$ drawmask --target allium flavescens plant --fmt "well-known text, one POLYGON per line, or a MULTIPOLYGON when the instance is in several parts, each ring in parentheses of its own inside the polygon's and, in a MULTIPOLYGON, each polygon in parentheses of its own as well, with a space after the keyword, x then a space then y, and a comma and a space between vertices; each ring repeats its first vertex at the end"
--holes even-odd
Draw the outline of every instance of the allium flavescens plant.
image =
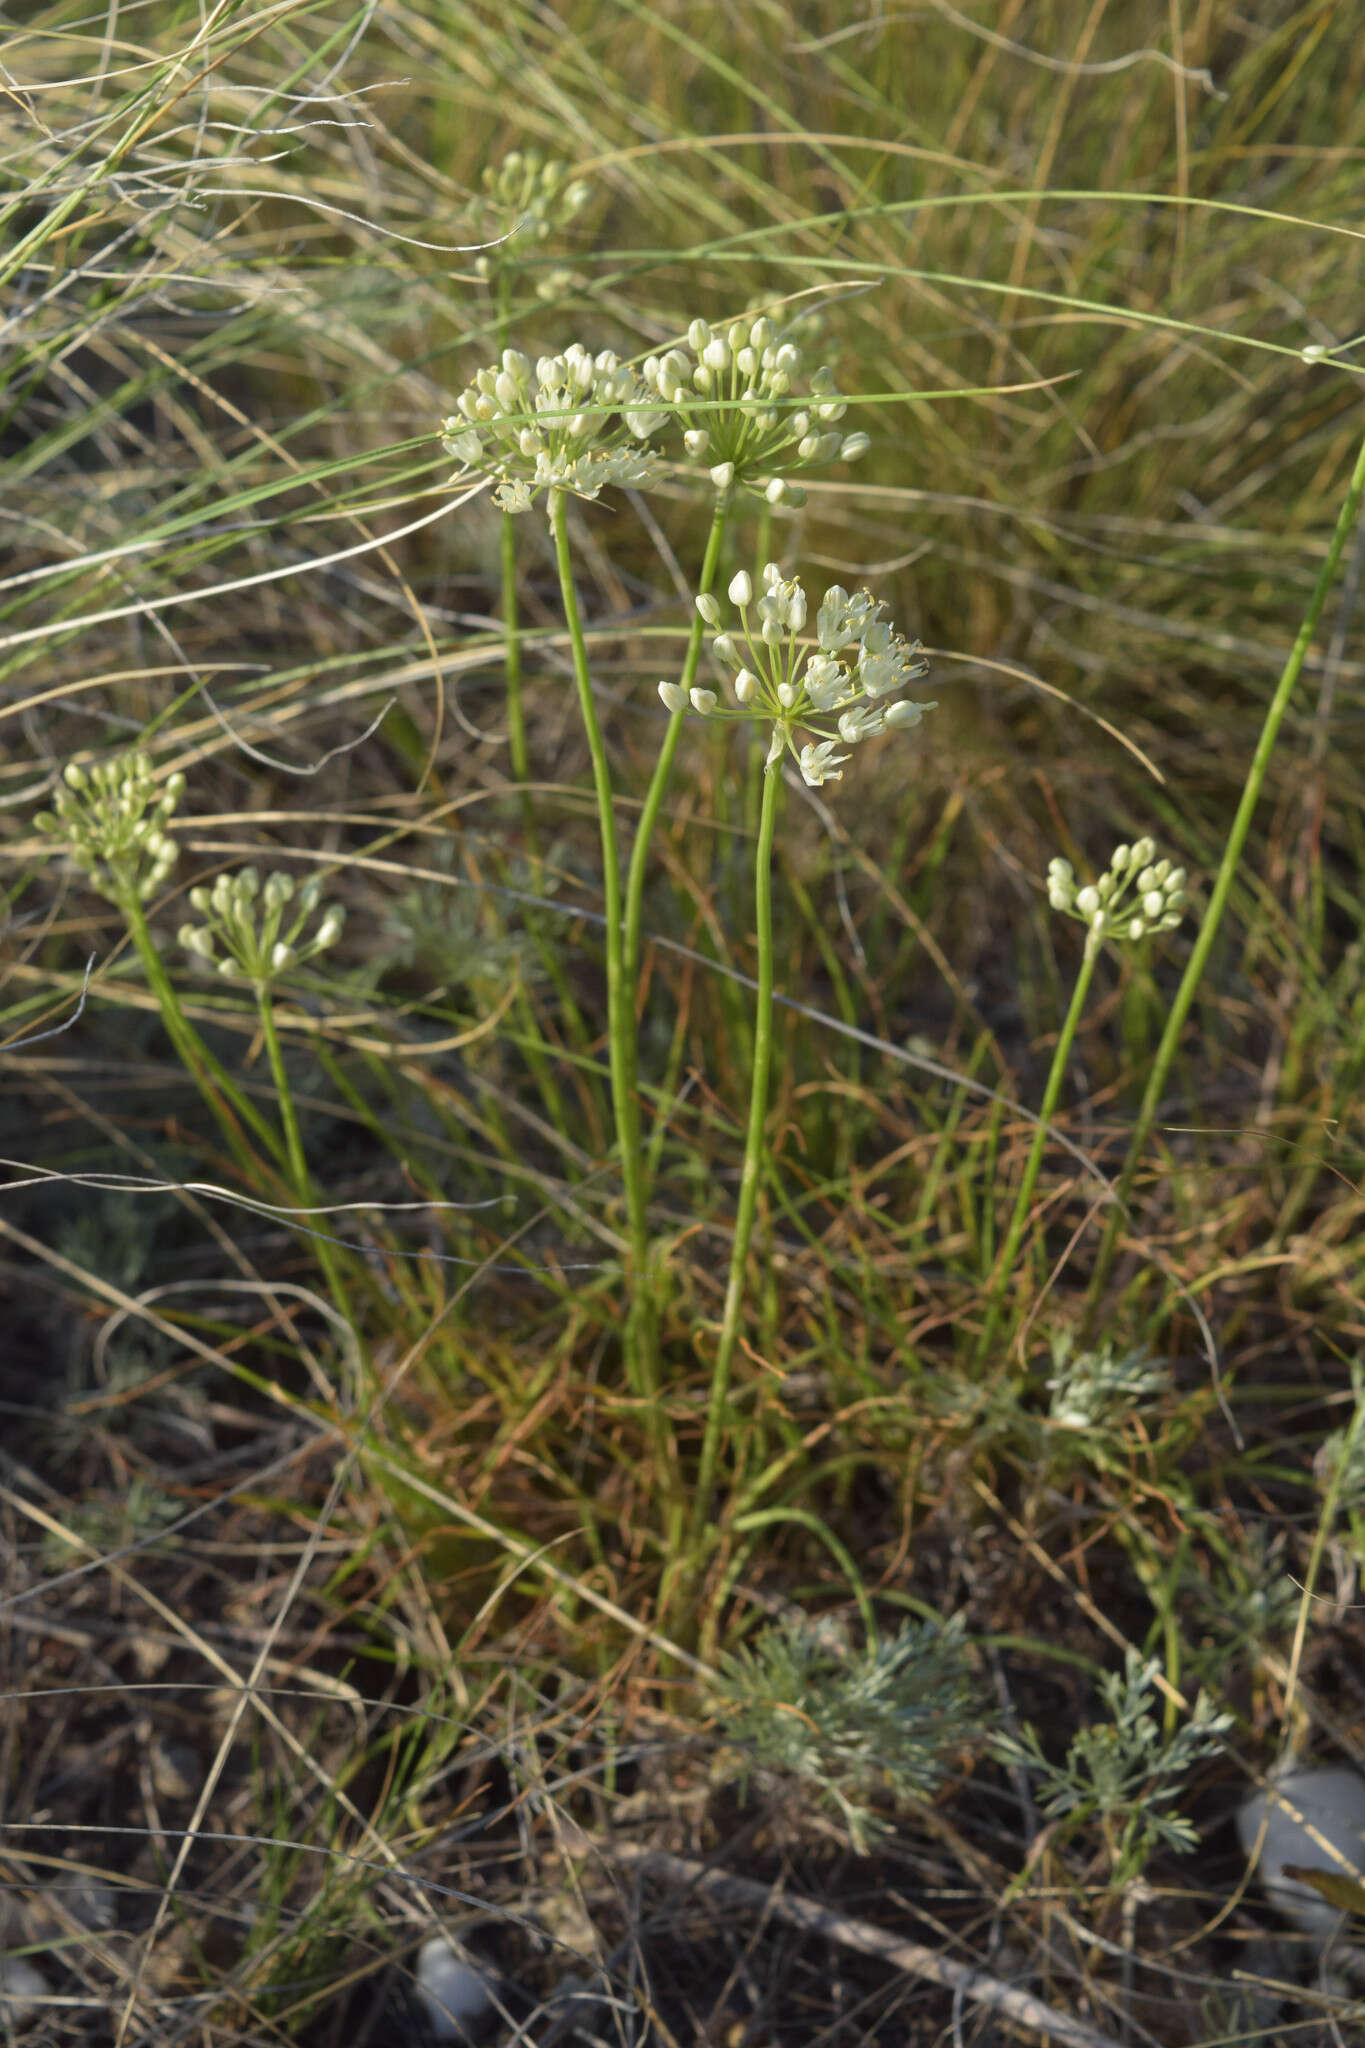
POLYGON ((1096 963, 1105 944, 1139 943, 1152 934, 1173 929, 1180 923, 1186 903, 1186 872, 1166 859, 1157 860, 1155 841, 1148 838, 1116 847, 1107 869, 1094 884, 1078 885, 1071 863, 1059 856, 1050 863, 1046 882, 1051 908, 1083 924, 1086 934, 1081 965, 1053 1056, 1033 1140, 1009 1226, 994 1268, 976 1356, 983 1358, 998 1328, 1004 1290, 1024 1235, 1051 1122, 1096 963))
POLYGON ((647 1401, 661 1432, 656 1359, 648 1299, 649 1235, 635 1087, 635 1032, 633 987, 623 967, 622 878, 609 765, 594 701, 582 620, 573 578, 566 512, 568 494, 594 500, 608 484, 643 484, 658 472, 659 459, 647 438, 667 418, 632 372, 609 350, 593 355, 574 343, 562 355, 541 357, 534 368, 520 351, 506 349, 498 366, 480 370, 441 429, 444 447, 466 468, 493 478, 497 502, 510 514, 525 511, 545 492, 580 708, 592 762, 602 850, 611 1095, 628 1210, 631 1310, 626 1352, 635 1390, 647 1401))
POLYGON ((148 754, 137 748, 86 769, 76 763, 67 764, 50 810, 35 817, 36 830, 60 845, 91 886, 119 910, 173 1044, 211 1110, 241 1167, 254 1175, 258 1159, 243 1134, 245 1125, 279 1163, 284 1155, 278 1136, 223 1068, 189 1020, 163 964, 148 922, 147 908, 168 879, 178 859, 178 849, 166 830, 186 790, 184 774, 174 773, 160 785, 148 754))
MULTIPOLYGON (((528 254, 568 227, 591 198, 592 186, 586 179, 575 177, 569 164, 532 149, 511 151, 499 164, 484 168, 481 191, 466 210, 466 219, 479 240, 490 245, 478 254, 474 267, 477 275, 498 285, 509 284, 525 264, 528 254)), ((544 296, 553 296, 554 285, 544 296)))
MULTIPOLYGON (((293 878, 277 870, 262 885, 258 871, 249 865, 235 874, 221 874, 211 886, 199 886, 190 891, 190 903, 199 920, 181 925, 178 943, 200 963, 221 977, 246 980, 251 989, 280 1112, 288 1174, 295 1203, 306 1210, 317 1206, 274 1012, 274 986, 285 973, 320 956, 335 944, 343 928, 344 912, 339 905, 322 905, 322 881, 314 875, 299 890, 293 878)), ((339 1308, 346 1295, 333 1249, 325 1236, 318 1235, 315 1248, 339 1308)))
POLYGON ((645 1163, 640 1143, 634 998, 639 969, 644 879, 650 842, 659 815, 686 707, 696 686, 704 613, 694 618, 668 727, 641 811, 624 890, 606 749, 595 710, 581 618, 573 581, 566 511, 568 495, 594 501, 606 487, 645 487, 662 473, 663 460, 652 439, 668 426, 682 430, 685 456, 700 464, 711 451, 688 422, 706 384, 708 416, 726 460, 705 465, 715 498, 699 583, 703 599, 716 577, 729 509, 737 491, 765 479, 765 502, 781 497, 771 486, 795 470, 861 451, 867 438, 811 431, 813 409, 826 421, 844 410, 828 368, 815 371, 805 403, 787 400, 802 360, 794 344, 781 343, 761 316, 719 337, 692 325, 702 357, 690 362, 680 348, 638 374, 609 350, 594 354, 578 343, 535 362, 511 347, 474 377, 441 427, 443 447, 466 471, 490 477, 498 505, 507 518, 527 510, 545 494, 580 705, 592 761, 603 857, 612 1099, 629 1219, 632 1306, 627 1345, 637 1390, 658 1408, 645 1163), (702 356, 726 359, 728 382, 702 356))
MULTIPOLYGON (((752 720, 770 727, 755 856, 755 915, 758 974, 749 1116, 722 1326, 712 1373, 704 1441, 694 1501, 693 1554, 706 1526, 739 1331, 749 1249, 763 1169, 771 1055, 774 976, 771 873, 780 766, 790 752, 809 787, 840 779, 849 754, 837 752, 839 741, 849 748, 878 732, 911 729, 933 705, 891 696, 927 672, 919 651, 882 620, 885 607, 863 592, 854 597, 835 585, 818 608, 814 647, 805 636, 809 605, 803 585, 769 562, 760 575, 762 594, 754 605, 751 578, 739 571, 728 590, 740 614, 740 634, 717 630, 711 646, 719 666, 732 671, 734 704, 722 706, 714 690, 694 687, 680 700, 675 684, 660 683, 660 696, 679 715, 688 706, 705 717, 752 720)), ((718 628, 723 614, 713 597, 699 594, 696 608, 707 624, 718 628)))
MULTIPOLYGON (((519 279, 532 266, 536 252, 556 233, 566 230, 591 198, 591 183, 574 176, 569 165, 530 149, 513 151, 483 172, 483 191, 468 208, 466 218, 473 236, 486 245, 475 260, 475 272, 493 288, 496 343, 500 355, 510 340, 513 298, 519 279)), ((515 529, 512 513, 501 511, 500 559, 508 740, 514 779, 523 784, 529 779, 529 764, 522 697, 522 650, 518 598, 515 529)), ((565 273, 541 270, 534 286, 537 297, 554 299, 569 281, 565 273)))

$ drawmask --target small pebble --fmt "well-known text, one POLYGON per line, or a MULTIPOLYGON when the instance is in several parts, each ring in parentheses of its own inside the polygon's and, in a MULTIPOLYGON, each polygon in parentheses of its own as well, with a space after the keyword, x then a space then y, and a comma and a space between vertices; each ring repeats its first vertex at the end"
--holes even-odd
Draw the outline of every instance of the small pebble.
POLYGON ((496 2008, 490 1980, 461 1956, 446 1936, 437 1935, 427 1939, 419 1952, 416 1973, 418 1998, 433 2038, 439 2041, 467 2042, 477 2037, 496 2008))
POLYGON ((1340 1928, 1344 1915, 1311 1887, 1284 1875, 1287 1864, 1325 1870, 1342 1877, 1365 1874, 1365 1780, 1352 1770, 1340 1767, 1292 1769, 1272 1779, 1265 1791, 1247 1799, 1238 1811, 1237 1825, 1244 1852, 1250 1857, 1264 1828, 1256 1874, 1274 1906, 1298 1928, 1327 1940, 1340 1928))
POLYGON ((40 2001, 51 1995, 51 1988, 41 1972, 25 1958, 2 1958, 0 1962, 0 2025, 17 2027, 33 2017, 40 2001))

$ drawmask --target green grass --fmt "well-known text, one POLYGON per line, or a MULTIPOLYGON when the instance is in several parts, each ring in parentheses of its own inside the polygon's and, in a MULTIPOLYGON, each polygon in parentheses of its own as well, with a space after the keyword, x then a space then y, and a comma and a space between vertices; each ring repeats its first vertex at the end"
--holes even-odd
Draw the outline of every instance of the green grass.
POLYGON ((940 2039, 952 1995, 864 1958, 836 1996, 807 1939, 621 1887, 613 1842, 718 1860, 998 1971, 992 1923, 1043 2002, 1114 2037, 1250 2042, 1326 2011, 1310 1970, 1280 2009, 1252 2009, 1237 1970, 1298 1982, 1293 1957, 1267 1960, 1225 1819, 1279 1753, 1355 1754, 1363 998, 1358 326, 1365 54, 1348 9, 997 8, 853 20, 843 6, 331 4, 90 14, 60 0, 11 33, 4 136, 0 793, 7 897, 4 1275, 13 1357, 5 1398, 4 1948, 29 1950, 70 2005, 34 2024, 59 2040, 386 2040, 384 1971, 452 1914, 534 2001, 577 1975, 655 2013, 659 2039, 940 2039), (577 339, 633 362, 757 307, 819 312, 808 360, 830 362, 869 452, 811 472, 803 510, 739 498, 720 527, 703 467, 567 508, 559 534, 453 487, 439 422, 508 339, 534 358, 577 339), (773 558, 810 591, 867 585, 930 657, 923 728, 870 740, 823 790, 763 777, 765 738, 663 710, 659 677, 724 687, 692 607, 773 558), (37 827, 71 762, 91 770, 133 746, 185 786, 154 888, 81 870, 37 827), (271 975, 213 975, 175 941, 196 891, 249 866, 317 882, 347 915, 336 943, 271 975), (1117 845, 1147 836, 1191 877, 1183 925, 1085 964, 1079 929, 1047 907, 1048 862, 1097 878, 1117 845), (543 237, 473 249, 500 225, 485 181, 515 148, 562 162, 589 190, 543 237), (773 826, 771 1066, 755 1111, 755 847, 773 826), (113 1927, 50 1917, 74 1859, 112 1892, 113 1927), (205 1792, 157 1791, 158 1744, 195 1747, 205 1792), (626 928, 612 947, 603 847, 616 839, 626 928), (747 1137, 753 1233, 728 1292, 747 1137))

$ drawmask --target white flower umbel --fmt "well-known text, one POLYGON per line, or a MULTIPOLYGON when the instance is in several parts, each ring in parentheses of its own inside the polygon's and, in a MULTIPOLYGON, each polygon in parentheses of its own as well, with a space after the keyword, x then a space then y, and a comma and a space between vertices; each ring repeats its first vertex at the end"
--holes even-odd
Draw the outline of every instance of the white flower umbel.
POLYGON ((1052 908, 1082 923, 1087 931, 1084 952, 1070 1002, 1058 1036, 1031 1147, 1008 1229, 988 1285, 986 1311, 977 1345, 977 1362, 983 1360, 998 1326, 1004 1290, 1023 1241, 1049 1129, 1097 960, 1105 942, 1132 943, 1179 924, 1186 902, 1186 872, 1166 859, 1156 860, 1155 841, 1146 838, 1116 847, 1107 870, 1094 884, 1078 886, 1071 863, 1059 856, 1048 865, 1047 890, 1052 908))
POLYGON ((541 357, 534 366, 518 349, 504 348, 499 364, 480 369, 441 428, 444 449, 468 470, 481 471, 497 480, 494 501, 505 511, 527 510, 542 490, 559 490, 592 500, 607 486, 638 486, 651 482, 661 467, 654 451, 645 444, 666 418, 666 409, 653 401, 635 373, 608 350, 594 356, 575 342, 562 355, 541 357))
POLYGON ((745 488, 762 492, 771 504, 803 504, 805 493, 788 479, 798 471, 860 456, 870 444, 866 433, 842 434, 835 427, 847 408, 827 365, 805 374, 803 351, 791 335, 763 314, 714 329, 701 318, 690 323, 686 342, 644 362, 643 381, 682 425, 687 455, 707 468, 718 491, 745 488))
MULTIPOLYGON (((841 778, 847 748, 884 731, 915 727, 933 704, 892 696, 928 672, 918 643, 910 644, 881 618, 886 607, 864 591, 852 598, 838 585, 830 589, 816 614, 816 648, 802 640, 808 617, 807 596, 799 579, 784 579, 776 563, 768 563, 761 574, 761 593, 754 605, 752 582, 746 571, 733 577, 728 594, 740 611, 740 633, 715 632, 711 646, 719 663, 733 672, 734 707, 721 705, 712 691, 693 688, 684 698, 677 685, 659 683, 659 695, 669 710, 681 710, 686 702, 699 714, 735 720, 762 720, 773 726, 766 766, 773 768, 785 751, 792 754, 808 787, 841 778), (803 731, 814 737, 802 744, 796 736, 803 731)), ((719 627, 722 612, 714 596, 696 599, 698 612, 709 626, 719 627)))
POLYGON ((185 776, 175 773, 159 788, 148 755, 135 749, 87 770, 69 763, 53 801, 53 810, 36 816, 35 828, 49 838, 63 840, 73 863, 85 873, 94 889, 122 908, 148 903, 167 879, 178 858, 178 849, 164 830, 185 792, 185 776))
POLYGON ((1049 901, 1053 909, 1077 919, 1088 927, 1087 953, 1092 955, 1105 940, 1136 942, 1154 932, 1173 929, 1180 923, 1186 901, 1186 871, 1165 859, 1155 861, 1155 841, 1145 837, 1131 846, 1123 843, 1114 850, 1108 870, 1092 885, 1078 886, 1070 862, 1058 856, 1049 865, 1047 881, 1049 901))
POLYGON ((592 196, 589 182, 572 177, 569 165, 530 149, 510 152, 497 166, 486 167, 482 174, 483 191, 468 209, 468 218, 480 238, 495 245, 481 252, 474 266, 479 277, 488 278, 518 267, 530 250, 570 224, 592 196))
POLYGON ((271 872, 263 888, 256 868, 247 866, 235 875, 221 875, 211 887, 197 887, 190 892, 190 903, 204 922, 181 925, 178 943, 221 976, 244 978, 260 991, 289 969, 313 959, 335 943, 341 932, 345 913, 338 905, 321 906, 321 880, 313 876, 296 892, 295 880, 282 872, 271 872), (314 930, 305 939, 304 930, 321 907, 322 914, 314 930), (285 922, 292 905, 294 914, 285 922))
MULTIPOLYGON (((273 1000, 274 983, 288 970, 314 958, 332 946, 340 935, 345 914, 339 906, 321 904, 321 880, 314 875, 298 890, 292 876, 273 871, 262 886, 257 869, 247 866, 234 875, 220 875, 211 887, 195 887, 189 901, 203 922, 183 924, 177 937, 186 950, 221 976, 245 979, 251 986, 282 1128, 284 1161, 294 1201, 301 1210, 316 1209, 317 1198, 309 1170, 288 1067, 278 1033, 273 1000), (304 929, 322 911, 308 937, 304 929)), ((332 1240, 316 1229, 307 1236, 328 1282, 332 1301, 343 1306, 348 1294, 332 1240)))

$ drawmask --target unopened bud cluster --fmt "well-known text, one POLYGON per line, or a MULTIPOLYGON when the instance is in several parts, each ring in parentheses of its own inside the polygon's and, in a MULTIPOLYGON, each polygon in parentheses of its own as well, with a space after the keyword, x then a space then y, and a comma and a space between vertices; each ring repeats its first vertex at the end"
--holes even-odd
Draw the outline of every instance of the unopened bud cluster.
POLYGON ((592 195, 588 181, 572 178, 568 164, 543 157, 537 150, 511 151, 498 166, 486 168, 482 175, 483 193, 471 210, 471 220, 482 238, 511 237, 480 254, 475 263, 476 274, 487 279, 501 269, 514 268, 529 244, 543 243, 574 219, 592 195))
POLYGON ((664 422, 665 411, 652 401, 637 375, 608 350, 594 356, 575 342, 562 355, 541 357, 534 366, 518 349, 505 349, 498 365, 481 369, 457 401, 457 411, 442 424, 443 446, 458 462, 499 479, 494 501, 510 513, 527 510, 540 490, 562 490, 593 500, 608 485, 633 486, 651 482, 659 467, 653 450, 640 445, 664 422))
POLYGON ((64 840, 73 863, 87 875, 93 887, 120 906, 150 901, 164 883, 178 859, 178 849, 165 830, 187 787, 183 774, 174 774, 159 788, 149 757, 138 749, 86 770, 71 762, 53 799, 53 810, 36 816, 35 828, 47 837, 64 840))
POLYGON ((1078 886, 1071 863, 1059 857, 1050 863, 1046 880, 1051 907, 1087 925, 1087 951, 1092 954, 1104 940, 1137 941, 1154 932, 1173 929, 1179 924, 1186 904, 1186 871, 1165 859, 1155 861, 1155 841, 1145 837, 1132 845, 1122 844, 1114 850, 1108 870, 1092 885, 1078 886))
MULTIPOLYGON (((808 787, 839 779, 848 756, 836 749, 885 731, 911 729, 934 704, 902 699, 882 702, 927 672, 917 643, 911 645, 882 618, 885 607, 864 591, 853 597, 837 585, 830 589, 817 612, 815 651, 800 642, 808 618, 807 596, 798 579, 784 579, 777 564, 768 563, 761 574, 761 592, 755 605, 751 577, 740 571, 729 584, 729 596, 741 614, 740 632, 716 631, 711 645, 718 661, 732 672, 736 708, 722 707, 715 691, 660 682, 659 696, 672 713, 690 708, 706 716, 770 720, 773 730, 766 766, 771 770, 786 750, 792 754, 808 787), (797 730, 815 733, 815 740, 797 745, 797 730)), ((711 628, 720 626, 721 610, 714 596, 697 597, 697 610, 711 628)))
POLYGON ((718 491, 739 485, 763 489, 770 503, 802 504, 805 493, 787 480, 790 472, 860 455, 870 446, 867 434, 834 431, 847 408, 827 366, 804 376, 802 349, 765 315, 714 330, 701 318, 690 324, 686 344, 643 362, 643 381, 682 426, 687 455, 705 464, 718 491))
POLYGON ((292 876, 273 871, 262 886, 257 869, 248 866, 234 875, 221 874, 211 887, 197 887, 190 892, 190 904, 205 922, 184 924, 177 935, 181 946, 222 976, 247 978, 256 988, 264 988, 287 969, 311 960, 334 944, 342 931, 344 912, 338 905, 327 905, 309 937, 303 931, 320 909, 322 883, 313 876, 298 890, 292 876))

